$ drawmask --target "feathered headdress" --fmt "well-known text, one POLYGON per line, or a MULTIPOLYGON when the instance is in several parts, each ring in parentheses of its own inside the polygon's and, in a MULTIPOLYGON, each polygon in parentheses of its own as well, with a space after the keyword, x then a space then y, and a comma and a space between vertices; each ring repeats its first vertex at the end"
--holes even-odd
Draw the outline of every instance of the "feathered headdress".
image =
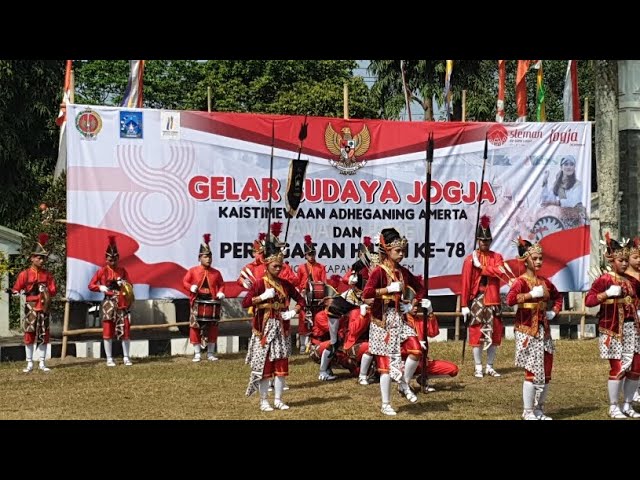
POLYGON ((115 235, 108 235, 108 244, 106 248, 105 255, 114 258, 119 256, 119 253, 117 248, 116 237, 115 235))
POLYGON ((199 256, 206 255, 212 255, 212 253, 209 245, 211 237, 211 233, 207 233, 203 234, 203 243, 200 244, 199 252, 199 256))
POLYGON ((304 236, 304 253, 305 255, 312 254, 316 254, 315 245, 312 241, 312 237, 308 234, 304 236))
POLYGON ((605 240, 599 242, 605 246, 604 256, 607 261, 612 262, 617 258, 628 258, 631 252, 629 245, 630 242, 629 239, 623 237, 620 242, 612 238, 611 237, 608 231, 604 234, 605 240))
POLYGON ((514 241, 514 243, 518 250, 518 254, 517 258, 522 261, 523 261, 530 255, 534 253, 541 254, 543 251, 541 246, 538 242, 533 244, 519 235, 514 241))
POLYGON ((35 247, 31 253, 33 255, 49 256, 49 252, 44 248, 49 239, 49 235, 45 233, 40 233, 38 236, 38 240, 35 247))
POLYGON ((490 228, 490 218, 486 215, 481 215, 476 235, 477 240, 492 240, 492 234, 490 228))
POLYGON ((262 253, 264 249, 264 243, 267 234, 263 232, 260 232, 257 240, 254 240, 252 249, 254 253, 255 254, 262 253))

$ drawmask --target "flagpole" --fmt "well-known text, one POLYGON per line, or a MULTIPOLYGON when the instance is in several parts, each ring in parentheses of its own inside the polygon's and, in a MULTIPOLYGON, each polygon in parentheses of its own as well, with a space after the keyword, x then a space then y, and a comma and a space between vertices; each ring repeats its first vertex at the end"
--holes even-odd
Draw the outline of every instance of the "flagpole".
MULTIPOLYGON (((343 85, 343 115, 344 119, 349 119, 349 107, 348 103, 349 95, 348 83, 345 81, 343 85)), ((305 117, 305 123, 306 121, 306 115, 305 117)))
MULTIPOLYGON (((426 170, 425 221, 425 235, 424 239, 425 245, 424 268, 423 273, 425 292, 425 298, 429 296, 429 269, 430 247, 430 205, 431 207, 430 193, 432 181, 432 167, 434 152, 434 145, 433 132, 431 132, 428 137, 426 148, 426 170)), ((428 350, 421 355, 421 386, 423 394, 428 392, 427 359, 428 350)), ((428 309, 423 308, 423 316, 422 335, 424 343, 428 342, 427 329, 427 325, 429 314, 428 309)))
MULTIPOLYGON (((300 162, 301 153, 303 146, 304 141, 307 136, 307 130, 308 126, 307 121, 307 115, 306 113, 303 123, 299 132, 299 146, 297 158, 296 162, 300 162)), ((288 212, 287 219, 287 223, 285 233, 284 243, 286 244, 287 240, 290 222, 291 218, 295 215, 295 211, 291 212, 288 212)), ((304 171, 302 174, 302 182, 304 182, 304 171)), ((299 204, 299 200, 297 205, 294 206, 296 211, 299 204)), ((287 190, 287 199, 289 194, 287 190)), ((346 82, 345 85, 346 88, 346 82)))
POLYGON ((273 170, 274 156, 275 132, 275 122, 276 121, 272 120, 272 139, 271 144, 270 167, 270 178, 268 194, 269 195, 268 214, 268 224, 266 232, 267 232, 267 241, 270 241, 270 232, 272 209, 273 170))
MULTIPOLYGON (((485 137, 485 141, 483 159, 483 163, 481 175, 481 179, 478 190, 478 194, 477 199, 478 205, 476 221, 475 228, 473 232, 474 236, 474 242, 472 252, 476 249, 478 240, 477 238, 477 234, 480 217, 481 206, 483 198, 482 197, 482 192, 484 181, 487 157, 488 157, 488 132, 485 137)), ((464 362, 465 353, 467 340, 467 326, 465 325, 463 338, 462 339, 463 343, 462 354, 462 362, 464 362)))

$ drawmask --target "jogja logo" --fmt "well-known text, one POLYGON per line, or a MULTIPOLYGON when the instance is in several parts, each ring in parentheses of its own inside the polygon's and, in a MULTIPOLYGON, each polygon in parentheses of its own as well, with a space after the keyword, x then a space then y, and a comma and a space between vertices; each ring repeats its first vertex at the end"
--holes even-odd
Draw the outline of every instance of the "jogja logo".
POLYGON ((499 124, 495 124, 490 127, 487 133, 488 139, 491 144, 495 146, 501 146, 506 143, 508 138, 508 134, 506 129, 503 125, 499 124))
POLYGON ((351 175, 361 168, 366 165, 366 161, 357 159, 366 153, 370 146, 370 132, 365 124, 358 135, 352 136, 350 127, 345 127, 340 130, 342 135, 335 131, 329 122, 325 131, 325 143, 329 151, 333 154, 338 156, 338 160, 329 160, 330 164, 339 170, 341 174, 351 175))
POLYGON ((102 120, 99 114, 89 108, 87 108, 76 115, 75 124, 77 129, 83 136, 86 140, 94 140, 102 127, 102 120))

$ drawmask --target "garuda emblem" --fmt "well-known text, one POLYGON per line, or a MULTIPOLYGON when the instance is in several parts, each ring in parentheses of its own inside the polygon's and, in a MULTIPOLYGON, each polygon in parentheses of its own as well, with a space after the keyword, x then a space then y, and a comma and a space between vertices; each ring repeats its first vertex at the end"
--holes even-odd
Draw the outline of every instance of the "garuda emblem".
POLYGON ((332 154, 338 156, 338 160, 329 160, 331 165, 337 168, 342 174, 349 175, 354 174, 357 170, 366 165, 366 161, 358 158, 367 152, 370 146, 370 133, 366 124, 357 135, 353 136, 349 127, 342 128, 339 133, 335 131, 329 122, 325 131, 325 142, 328 149, 332 154))

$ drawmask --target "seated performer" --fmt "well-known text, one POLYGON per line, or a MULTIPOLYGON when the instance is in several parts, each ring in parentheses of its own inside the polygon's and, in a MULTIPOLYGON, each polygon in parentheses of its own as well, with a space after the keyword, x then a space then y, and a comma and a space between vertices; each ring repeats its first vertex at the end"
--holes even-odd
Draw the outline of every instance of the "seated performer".
POLYGON ((305 300, 290 282, 279 277, 282 268, 284 256, 281 249, 272 242, 267 241, 264 248, 264 261, 267 269, 264 276, 257 278, 242 302, 244 308, 253 307, 252 334, 249 343, 246 361, 251 367, 250 381, 246 391, 247 397, 259 389, 261 411, 285 410, 290 408, 281 400, 284 387, 284 379, 288 374, 288 359, 290 351, 290 320, 305 307, 305 300), (267 399, 269 379, 274 376, 275 402, 273 408, 267 399), (297 306, 292 310, 288 309, 290 299, 295 300, 297 306))
POLYGON ((101 305, 103 332, 103 341, 108 367, 116 367, 112 352, 112 340, 115 335, 118 340, 122 340, 123 360, 124 366, 131 366, 130 353, 130 315, 129 310, 132 299, 132 292, 124 289, 130 287, 130 281, 128 273, 123 267, 118 266, 119 256, 115 236, 110 235, 108 245, 105 253, 106 265, 102 267, 95 273, 88 286, 89 290, 104 293, 104 298, 101 305))
POLYGON ((543 412, 552 372, 554 346, 551 336, 549 323, 561 309, 563 301, 562 296, 549 280, 537 274, 543 264, 542 246, 517 237, 518 259, 526 264, 526 272, 515 280, 512 285, 506 299, 508 306, 518 305, 514 326, 516 342, 515 365, 525 369, 525 379, 523 385, 523 398, 524 410, 522 416, 523 420, 552 420, 543 412), (552 302, 552 310, 547 310, 547 302, 552 302))
POLYGON ((219 332, 219 323, 220 301, 225 298, 223 278, 219 270, 211 267, 212 259, 212 253, 209 245, 210 239, 210 234, 203 234, 203 242, 199 248, 199 257, 200 265, 190 268, 183 278, 183 287, 189 294, 191 307, 189 320, 190 324, 190 342, 194 347, 195 354, 192 362, 201 362, 201 349, 206 345, 207 351, 207 360, 212 361, 217 361, 214 351, 219 332), (216 318, 216 308, 218 313, 216 318))
POLYGON ((325 301, 325 308, 315 315, 312 328, 311 345, 311 358, 320 363, 319 381, 329 381, 337 379, 331 369, 331 365, 339 366, 347 369, 351 369, 348 357, 340 348, 344 338, 347 327, 347 316, 352 309, 358 308, 340 297, 328 297, 325 301))
POLYGON ((605 257, 612 267, 612 271, 604 273, 594 281, 585 298, 585 306, 590 307, 601 305, 598 313, 599 323, 599 334, 598 338, 600 357, 609 360, 610 368, 608 383, 609 406, 609 416, 614 419, 627 418, 639 418, 640 414, 633 409, 632 405, 634 394, 637 390, 640 377, 640 339, 638 335, 638 293, 640 283, 625 273, 629 265, 629 250, 627 242, 621 243, 611 238, 608 231, 605 235, 606 250, 605 257), (621 411, 619 405, 619 398, 621 386, 623 393, 624 403, 621 411))

